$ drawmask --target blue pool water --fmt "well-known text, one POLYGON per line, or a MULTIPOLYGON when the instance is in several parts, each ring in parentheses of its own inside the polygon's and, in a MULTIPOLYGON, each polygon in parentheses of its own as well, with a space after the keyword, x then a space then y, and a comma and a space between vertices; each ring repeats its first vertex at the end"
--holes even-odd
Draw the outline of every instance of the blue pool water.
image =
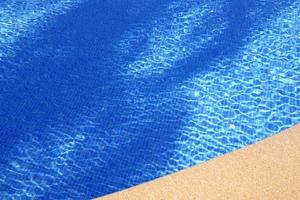
POLYGON ((174 0, 113 0, 107 1, 85 0, 1 0, 0 8, 0 199, 88 199, 121 190, 208 160, 256 142, 298 123, 300 118, 300 0, 243 0, 188 0, 184 1, 174 0))

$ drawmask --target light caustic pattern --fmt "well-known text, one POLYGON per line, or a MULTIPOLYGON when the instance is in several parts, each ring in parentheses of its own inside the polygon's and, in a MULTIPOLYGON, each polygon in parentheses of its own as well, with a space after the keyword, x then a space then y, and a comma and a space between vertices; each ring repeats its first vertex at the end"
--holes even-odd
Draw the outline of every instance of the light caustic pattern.
MULTIPOLYGON (((30 132, 19 138, 12 151, 6 158, 5 163, 0 165, 0 186, 1 196, 5 199, 32 199, 36 198, 73 199, 83 199, 90 198, 96 194, 105 194, 164 175, 223 154, 255 142, 292 125, 300 120, 299 43, 299 1, 281 11, 280 15, 265 22, 263 31, 260 23, 249 30, 250 34, 246 37, 234 54, 223 55, 210 61, 208 69, 168 87, 149 91, 147 80, 153 76, 158 80, 164 73, 177 67, 179 62, 185 60, 219 42, 216 38, 228 27, 228 21, 226 14, 227 3, 208 1, 186 1, 172 3, 162 8, 149 19, 143 20, 124 34, 121 40, 115 46, 115 58, 103 58, 112 59, 113 67, 121 67, 116 86, 123 89, 122 95, 105 97, 97 96, 93 98, 94 106, 87 106, 84 113, 71 122, 58 119, 41 132, 30 132), (138 153, 133 144, 142 146, 138 153), (114 115, 105 119, 105 115, 114 115), (143 140, 135 143, 131 141, 143 140)), ((19 26, 7 25, 0 33, 7 36, 7 40, 3 39, 1 45, 13 50, 13 43, 31 31, 31 27, 39 26, 46 19, 76 5, 81 1, 65 1, 45 1, 40 4, 36 0, 29 4, 12 4, 5 9, 8 14, 3 16, 20 16, 11 18, 19 26), (19 6, 23 8, 23 12, 17 13, 11 11, 19 6)))
MULTIPOLYGON (((127 146, 131 139, 135 137, 136 131, 130 132, 139 127, 146 126, 152 122, 151 115, 144 114, 144 104, 141 102, 131 109, 134 110, 134 115, 126 116, 128 120, 123 123, 110 128, 104 128, 104 122, 99 119, 102 113, 98 108, 94 109, 86 108, 94 111, 88 114, 83 114, 74 123, 67 125, 59 121, 42 132, 27 133, 19 139, 18 143, 15 144, 15 149, 13 153, 7 156, 7 165, 0 166, 2 173, 0 176, 0 182, 3 188, 10 188, 2 194, 5 198, 17 199, 36 198, 41 198, 47 196, 54 198, 61 198, 65 196, 83 198, 92 196, 94 191, 84 183, 77 183, 81 187, 73 190, 69 183, 74 182, 83 177, 87 177, 99 170, 104 169, 103 174, 109 173, 109 160, 123 151, 120 148, 127 146)), ((168 7, 162 22, 154 21, 155 31, 152 32, 149 39, 149 46, 155 46, 146 51, 150 54, 158 54, 150 51, 161 46, 166 45, 167 50, 160 49, 158 53, 172 60, 171 63, 188 56, 196 47, 189 46, 184 56, 179 54, 184 52, 180 49, 175 49, 177 45, 182 47, 187 46, 190 37, 194 30, 205 23, 204 18, 218 11, 212 3, 203 5, 191 3, 184 3, 174 4, 168 7), (169 31, 169 35, 162 40, 156 41, 158 34, 166 28, 165 25, 171 23, 172 27, 169 31), (171 51, 176 55, 167 55, 167 51, 171 51), (180 13, 174 16, 174 12, 178 9, 180 13), (179 34, 180 37, 172 41, 179 34), (160 44, 166 39, 166 43, 160 44)), ((98 178, 98 185, 104 184, 97 192, 114 191, 122 188, 117 185, 105 180, 105 176, 103 179, 98 178)), ((205 40, 211 40, 217 29, 214 29, 215 32, 201 33, 197 41, 203 45, 205 40)), ((140 100, 140 95, 130 90, 128 92, 128 98, 134 101, 140 100)), ((123 182, 122 187, 131 185, 130 180, 122 180, 122 177, 113 178, 123 182)), ((95 97, 95 101, 99 100, 100 105, 101 99, 95 97)), ((160 63, 169 62, 160 59, 160 63)), ((125 115, 129 113, 119 113, 125 115)), ((125 38, 129 35, 125 34, 125 38)))
MULTIPOLYGON (((33 0, 29 1, 17 0, 7 0, 0 3, 0 62, 7 57, 13 57, 18 47, 17 43, 23 38, 27 37, 31 34, 37 31, 44 26, 46 26, 54 16, 60 15, 84 2, 85 0, 33 0)), ((0 67, 0 79, 8 79, 11 73, 12 69, 7 69, 5 65, 1 64, 0 67)))
POLYGON ((213 43, 216 36, 220 35, 227 25, 226 20, 223 20, 225 3, 224 2, 206 1, 192 1, 188 1, 178 2, 179 1, 174 2, 158 13, 159 17, 152 19, 152 21, 141 22, 126 34, 124 39, 118 42, 116 49, 124 55, 128 53, 132 54, 131 50, 137 45, 141 45, 139 48, 143 50, 129 63, 123 63, 126 74, 131 75, 137 78, 146 78, 150 76, 162 74, 169 69, 174 69, 176 62, 186 59, 193 54, 200 51, 213 43), (211 28, 211 24, 215 24, 215 27, 211 28), (206 28, 210 26, 210 30, 206 28))
POLYGON ((176 95, 185 97, 190 114, 181 130, 181 134, 176 143, 176 154, 170 159, 169 172, 193 165, 245 146, 278 132, 300 121, 300 59, 299 55, 300 27, 300 3, 296 2, 281 13, 279 17, 261 31, 251 34, 248 39, 249 43, 240 50, 232 57, 222 57, 213 62, 211 66, 214 70, 205 74, 199 74, 187 81, 175 87, 176 95))
POLYGON ((119 146, 128 142, 125 138, 116 131, 107 131, 102 129, 102 124, 97 122, 96 118, 99 113, 95 111, 92 113, 86 113, 85 117, 80 118, 72 124, 67 125, 60 122, 44 131, 48 134, 38 132, 28 133, 24 136, 16 143, 14 152, 8 156, 7 163, 0 166, 1 171, 0 176, 0 185, 1 197, 5 199, 31 199, 49 197, 57 199, 63 199, 66 197, 70 197, 78 199, 84 199, 93 195, 95 191, 85 185, 89 183, 77 183, 81 187, 72 189, 71 185, 79 179, 83 177, 88 177, 96 171, 109 164, 108 159, 112 157, 119 146), (97 135, 101 131, 101 136, 97 135), (94 117, 86 117, 90 115, 94 117))
MULTIPOLYGON (((193 165, 256 142, 291 126, 300 120, 299 106, 300 102, 299 91, 299 18, 299 1, 283 9, 279 15, 267 19, 257 17, 267 11, 259 9, 249 9, 246 18, 255 18, 253 25, 247 32, 247 36, 240 42, 241 46, 234 53, 214 58, 208 64, 208 69, 188 80, 167 91, 162 90, 154 94, 147 91, 136 89, 127 97, 132 97, 132 106, 140 109, 141 119, 146 119, 144 125, 151 122, 149 113, 165 113, 164 121, 171 124, 184 124, 177 132, 179 136, 175 141, 175 149, 165 149, 164 153, 156 155, 153 162, 147 162, 144 167, 139 167, 136 174, 129 179, 135 184, 176 171, 193 165), (188 116, 175 122, 167 116, 180 112, 187 109, 188 116)), ((199 16, 205 17, 209 15, 194 15, 193 11, 197 9, 198 3, 194 8, 184 9, 179 9, 182 13, 170 18, 160 18, 150 25, 150 34, 146 34, 139 26, 130 34, 126 35, 127 40, 122 40, 118 49, 125 54, 139 44, 146 43, 139 48, 144 49, 132 58, 133 62, 124 64, 126 78, 131 77, 143 87, 142 81, 176 67, 177 61, 190 57, 215 42, 227 42, 214 40, 228 25, 222 11, 227 5, 219 2, 217 12, 212 9, 215 18, 222 19, 220 26, 212 21, 209 26, 199 23, 198 27, 209 28, 209 35, 213 35, 212 41, 207 35, 196 32, 197 40, 191 36, 197 25, 186 23, 181 17, 186 15, 195 17, 187 19, 199 22, 206 21, 199 16), (220 27, 220 31, 216 35, 210 34, 220 27), (178 48, 190 50, 186 52, 178 50, 178 48), (175 21, 177 26, 171 27, 175 21), (180 40, 176 40, 178 33, 180 40), (190 30, 186 32, 180 30, 190 30)), ((169 134, 153 125, 151 130, 165 134, 169 134)), ((265 7, 266 2, 262 1, 260 6, 265 7)), ((201 3, 202 8, 210 6, 201 3)), ((166 145, 171 141, 165 141, 166 145)), ((159 124, 163 122, 155 122, 159 124)))

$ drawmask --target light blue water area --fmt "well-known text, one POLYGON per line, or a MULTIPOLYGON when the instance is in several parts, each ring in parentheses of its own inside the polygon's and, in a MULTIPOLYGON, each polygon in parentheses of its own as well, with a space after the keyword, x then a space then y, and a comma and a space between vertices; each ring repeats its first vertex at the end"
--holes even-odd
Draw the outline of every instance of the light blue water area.
POLYGON ((115 192, 191 166, 257 142, 300 122, 300 0, 243 0, 185 0, 145 1, 129 0, 95 1, 91 0, 5 0, 0 2, 0 199, 87 199, 115 192))

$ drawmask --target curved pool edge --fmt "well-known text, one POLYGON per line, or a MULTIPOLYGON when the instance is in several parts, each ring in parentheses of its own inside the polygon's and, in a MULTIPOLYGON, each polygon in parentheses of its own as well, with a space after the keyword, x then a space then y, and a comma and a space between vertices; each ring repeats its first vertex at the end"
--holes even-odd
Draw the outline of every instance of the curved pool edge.
POLYGON ((100 200, 106 200, 165 199, 211 199, 265 199, 300 199, 300 191, 298 187, 300 183, 300 124, 298 124, 273 136, 257 143, 224 155, 187 169, 172 174, 128 189, 123 191, 114 193, 97 199, 100 200))

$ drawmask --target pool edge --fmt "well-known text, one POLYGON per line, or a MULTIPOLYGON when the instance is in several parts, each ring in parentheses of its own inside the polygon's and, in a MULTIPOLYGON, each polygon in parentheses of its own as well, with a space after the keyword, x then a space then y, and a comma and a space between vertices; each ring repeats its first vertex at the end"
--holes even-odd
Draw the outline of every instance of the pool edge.
POLYGON ((137 186, 132 188, 99 198, 97 200, 112 200, 159 199, 219 199, 300 199, 300 190, 296 187, 300 185, 300 123, 293 127, 257 143, 246 147, 195 166, 172 174, 137 186))

